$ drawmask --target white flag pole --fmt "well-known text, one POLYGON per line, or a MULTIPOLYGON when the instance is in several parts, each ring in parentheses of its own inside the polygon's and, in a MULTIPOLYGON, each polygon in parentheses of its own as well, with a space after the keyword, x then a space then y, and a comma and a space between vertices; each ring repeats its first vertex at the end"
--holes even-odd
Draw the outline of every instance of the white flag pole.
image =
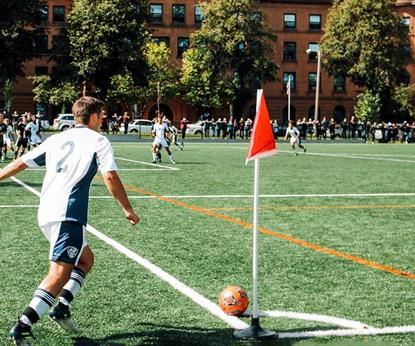
POLYGON ((253 219, 253 318, 257 319, 259 315, 258 310, 258 218, 259 196, 259 159, 255 159, 254 182, 254 196, 253 219))

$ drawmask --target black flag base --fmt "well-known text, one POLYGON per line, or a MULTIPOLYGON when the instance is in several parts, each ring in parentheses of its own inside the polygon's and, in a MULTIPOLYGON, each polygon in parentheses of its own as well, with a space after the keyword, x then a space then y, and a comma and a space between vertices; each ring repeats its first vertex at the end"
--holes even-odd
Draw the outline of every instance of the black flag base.
POLYGON ((259 323, 259 318, 252 318, 251 321, 251 326, 243 330, 235 331, 234 333, 234 337, 239 339, 246 340, 253 340, 251 341, 258 340, 258 341, 265 340, 269 340, 277 338, 277 336, 276 332, 262 328, 259 323))

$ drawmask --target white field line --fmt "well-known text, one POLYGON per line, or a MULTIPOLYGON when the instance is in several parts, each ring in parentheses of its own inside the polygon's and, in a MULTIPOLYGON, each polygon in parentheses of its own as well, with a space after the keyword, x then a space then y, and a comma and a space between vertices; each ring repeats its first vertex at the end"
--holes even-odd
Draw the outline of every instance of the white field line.
POLYGON ((174 277, 149 261, 140 256, 119 243, 103 234, 90 225, 87 225, 87 230, 94 235, 126 256, 150 271, 158 277, 189 298, 197 304, 225 322, 234 329, 244 329, 248 327, 248 324, 241 320, 233 316, 229 316, 222 311, 219 306, 215 304, 194 290, 178 280, 174 277))
MULTIPOLYGON (((171 275, 149 261, 140 256, 119 243, 100 232, 90 225, 87 225, 87 230, 92 234, 134 261, 150 271, 164 281, 168 283, 174 288, 189 298, 197 304, 225 322, 231 327, 235 329, 244 329, 250 326, 236 317, 227 315, 215 304, 191 288, 179 281, 171 275)), ((361 322, 351 321, 346 322, 347 320, 325 316, 309 314, 313 321, 317 321, 317 316, 321 317, 321 322, 326 322, 332 324, 340 323, 343 325, 347 323, 349 327, 355 326, 358 327, 363 326, 363 329, 347 329, 335 330, 307 331, 292 333, 278 333, 278 338, 306 338, 336 336, 371 335, 384 334, 407 333, 415 332, 415 326, 375 328, 365 328, 361 322)), ((16 178, 11 179, 39 197, 40 193, 38 191, 16 178)), ((304 320, 308 314, 284 312, 288 317, 292 318, 296 315, 301 316, 304 320)), ((274 315, 282 314, 283 312, 274 311, 266 312, 269 316, 274 315)))
POLYGON ((39 206, 37 205, 0 205, 0 209, 3 208, 36 208, 39 206))
MULTIPOLYGON (((369 193, 365 194, 291 194, 276 194, 260 195, 259 198, 357 198, 380 197, 411 197, 415 196, 415 193, 369 193)), ((211 199, 227 199, 234 198, 238 199, 249 198, 247 199, 253 198, 253 195, 173 195, 151 196, 132 196, 128 195, 129 199, 152 199, 162 197, 167 198, 200 199, 206 198, 211 199)), ((114 197, 107 195, 101 196, 90 196, 91 199, 111 199, 114 197)))
MULTIPOLYGON (((365 156, 349 155, 338 154, 324 153, 318 153, 308 152, 303 154, 301 153, 299 154, 310 156, 310 155, 315 156, 322 156, 340 158, 347 158, 365 160, 370 160, 387 161, 396 162, 411 163, 415 163, 415 160, 394 159, 390 158, 386 158, 365 156)), ((279 150, 276 152, 287 153, 293 153, 293 151, 279 150)))
POLYGON ((174 167, 173 167, 157 164, 155 164, 147 162, 135 160, 128 159, 115 156, 116 159, 130 162, 137 163, 138 163, 155 167, 160 167, 171 170, 175 170, 176 171, 181 169, 174 167))
POLYGON ((296 332, 286 332, 278 333, 278 338, 283 339, 310 338, 322 337, 345 336, 359 336, 357 335, 366 336, 377 335, 394 334, 415 333, 415 326, 398 326, 396 327, 373 328, 357 329, 345 329, 323 330, 296 332))
POLYGON ((337 325, 342 327, 354 329, 371 328, 367 325, 361 322, 344 319, 325 315, 313 314, 307 313, 303 313, 284 311, 265 311, 260 313, 260 316, 267 317, 286 318, 311 321, 328 323, 329 324, 337 325))
MULTIPOLYGON (((166 169, 164 168, 118 168, 117 171, 166 171, 166 169)), ((44 168, 29 168, 25 170, 36 171, 46 171, 46 169, 44 168)))

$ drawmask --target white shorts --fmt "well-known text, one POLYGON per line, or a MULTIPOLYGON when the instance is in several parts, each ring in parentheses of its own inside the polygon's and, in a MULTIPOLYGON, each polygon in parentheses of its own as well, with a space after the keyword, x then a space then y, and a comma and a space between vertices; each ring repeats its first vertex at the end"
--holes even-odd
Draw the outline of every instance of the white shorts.
POLYGON ((50 243, 49 260, 57 262, 58 261, 77 265, 80 257, 85 246, 87 246, 86 237, 86 230, 85 226, 79 223, 71 221, 62 221, 60 222, 52 222, 40 227, 43 233, 50 243))
POLYGON ((157 146, 160 145, 164 148, 168 148, 169 146, 166 140, 167 139, 156 137, 155 136, 153 143, 153 145, 157 146))
POLYGON ((9 147, 11 147, 13 143, 13 141, 8 137, 6 137, 4 141, 5 144, 9 147))
POLYGON ((290 140, 291 145, 295 145, 297 142, 298 144, 298 142, 297 138, 295 138, 291 137, 290 140))
POLYGON ((32 134, 30 138, 30 140, 29 140, 31 145, 38 145, 42 143, 42 141, 39 135, 35 134, 32 134))

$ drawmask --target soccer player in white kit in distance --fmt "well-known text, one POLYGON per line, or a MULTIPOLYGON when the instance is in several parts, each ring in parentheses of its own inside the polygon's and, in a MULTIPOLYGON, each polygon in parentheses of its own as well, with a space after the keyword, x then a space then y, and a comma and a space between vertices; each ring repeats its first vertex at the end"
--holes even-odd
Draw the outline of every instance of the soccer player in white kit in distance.
POLYGON ((157 161, 157 154, 160 149, 160 146, 164 148, 167 152, 169 156, 169 158, 172 164, 176 164, 172 157, 172 154, 169 148, 169 145, 165 137, 167 131, 168 132, 169 131, 168 124, 164 122, 162 122, 162 118, 158 115, 155 120, 155 123, 152 132, 152 134, 154 138, 152 146, 152 151, 153 161, 151 162, 156 163, 157 161))
POLYGON ((306 148, 300 144, 300 134, 299 130, 295 127, 292 121, 289 121, 284 140, 287 140, 288 136, 290 136, 290 143, 294 152, 296 156, 298 156, 298 152, 296 150, 296 146, 297 144, 299 148, 302 148, 304 152, 306 152, 306 148))
POLYGON ((89 190, 93 178, 99 168, 108 190, 120 204, 127 220, 134 225, 140 221, 139 216, 134 212, 118 174, 111 146, 107 138, 99 134, 104 103, 92 97, 82 97, 74 105, 72 110, 75 117, 75 127, 64 132, 50 137, 39 146, 8 165, 0 173, 0 180, 5 179, 29 167, 46 166, 46 173, 43 182, 38 213, 39 226, 50 243, 49 261, 50 260, 49 272, 36 290, 32 299, 10 332, 10 337, 16 345, 32 345, 34 339, 32 327, 42 315, 49 311, 49 317, 63 329, 73 333, 78 330, 71 317, 70 304, 81 288, 86 274, 91 270, 94 260, 94 254, 85 240, 87 220, 89 190))

